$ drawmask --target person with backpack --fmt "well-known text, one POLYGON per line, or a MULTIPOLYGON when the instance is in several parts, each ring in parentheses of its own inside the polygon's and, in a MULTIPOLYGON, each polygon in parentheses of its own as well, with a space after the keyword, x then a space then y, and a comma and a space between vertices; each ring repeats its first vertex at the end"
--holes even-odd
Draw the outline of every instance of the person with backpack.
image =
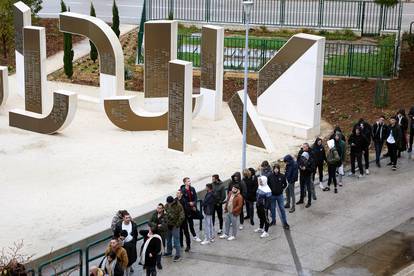
POLYGON ((259 176, 258 179, 258 188, 256 194, 256 204, 257 212, 259 219, 259 227, 253 231, 256 233, 261 233, 261 238, 269 237, 268 230, 270 225, 268 217, 268 211, 271 204, 271 200, 272 192, 270 188, 267 183, 267 176, 259 176))
POLYGON ((329 151, 327 156, 328 170, 328 186, 322 191, 330 191, 330 186, 333 181, 334 184, 334 192, 337 193, 337 187, 336 170, 341 161, 339 154, 336 148, 335 147, 335 142, 334 140, 330 140, 326 143, 328 143, 329 151))
POLYGON ((212 243, 210 242, 214 242, 214 228, 212 220, 212 217, 214 213, 215 198, 213 189, 213 185, 210 183, 206 185, 207 192, 205 196, 204 200, 202 204, 203 208, 205 225, 205 237, 204 241, 201 242, 202 245, 206 245, 212 243))
POLYGON ((295 212, 295 202, 296 204, 295 195, 295 183, 297 182, 298 178, 298 167, 297 163, 291 155, 286 155, 283 160, 284 161, 286 165, 285 170, 285 175, 288 185, 286 191, 286 203, 285 208, 291 208, 288 213, 292 213, 295 212))
POLYGON ((346 143, 343 138, 343 135, 340 133, 336 133, 333 139, 334 139, 335 145, 336 150, 337 150, 340 157, 340 162, 337 167, 338 178, 339 182, 339 186, 342 187, 343 184, 342 179, 345 174, 344 171, 344 166, 346 155, 346 143))

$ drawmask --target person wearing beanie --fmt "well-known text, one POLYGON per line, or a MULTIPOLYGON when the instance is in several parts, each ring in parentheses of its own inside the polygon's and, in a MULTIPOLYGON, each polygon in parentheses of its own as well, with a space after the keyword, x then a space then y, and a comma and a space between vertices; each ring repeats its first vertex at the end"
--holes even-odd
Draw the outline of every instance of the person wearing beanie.
POLYGON ((180 227, 183 221, 185 216, 184 214, 184 210, 182 206, 178 201, 171 196, 167 197, 167 203, 165 206, 165 214, 167 226, 168 229, 166 238, 167 240, 167 251, 164 256, 172 256, 173 243, 174 243, 175 253, 174 261, 178 261, 181 260, 180 241, 180 227))
MULTIPOLYGON (((313 176, 316 172, 316 161, 314 153, 312 149, 308 143, 304 143, 301 148, 297 156, 298 163, 301 158, 302 154, 302 153, 306 152, 308 157, 306 162, 308 163, 309 168, 307 168, 311 170, 311 177, 309 187, 310 185, 311 193, 312 191, 311 196, 313 200, 317 200, 316 193, 314 186, 313 180, 313 176)), ((306 180, 307 178, 307 174, 308 173, 304 172, 304 176, 300 178, 306 180)), ((302 176, 302 171, 300 170, 299 170, 301 174, 302 176)), ((305 196, 306 192, 304 189, 304 194, 305 196)))
POLYGON ((243 200, 243 205, 241 209, 241 212, 239 216, 240 225, 239 228, 241 230, 243 229, 244 219, 244 214, 243 210, 244 204, 244 200, 246 197, 246 190, 247 190, 245 181, 242 181, 240 172, 236 172, 231 176, 231 180, 228 186, 227 194, 231 194, 232 190, 232 188, 234 185, 238 185, 241 196, 242 194, 243 200))
POLYGON ((237 233, 237 222, 241 213, 243 206, 243 197, 240 193, 240 185, 236 184, 232 186, 232 191, 228 194, 224 208, 224 212, 226 216, 225 221, 225 230, 224 234, 220 236, 220 239, 226 239, 229 241, 235 240, 237 233), (232 234, 230 236, 230 225, 232 230, 232 234))
POLYGON ((261 233, 261 238, 269 237, 268 231, 270 223, 268 217, 268 210, 270 209, 272 192, 270 188, 267 183, 267 176, 259 176, 258 179, 258 183, 259 185, 256 194, 256 202, 257 214, 259 218, 260 223, 258 229, 254 230, 255 233, 261 233))
POLYGON ((327 143, 329 148, 329 151, 327 156, 328 170, 328 186, 322 190, 325 191, 329 191, 330 189, 331 182, 333 181, 335 190, 333 191, 337 194, 337 185, 336 174, 336 170, 341 161, 339 154, 336 148, 335 147, 335 141, 330 139, 327 143))
POLYGON ((292 208, 288 211, 291 213, 295 212, 295 205, 296 201, 295 196, 295 184, 298 180, 298 165, 297 163, 291 155, 286 155, 283 160, 286 165, 285 170, 285 175, 288 185, 287 189, 286 190, 286 203, 285 208, 292 208))

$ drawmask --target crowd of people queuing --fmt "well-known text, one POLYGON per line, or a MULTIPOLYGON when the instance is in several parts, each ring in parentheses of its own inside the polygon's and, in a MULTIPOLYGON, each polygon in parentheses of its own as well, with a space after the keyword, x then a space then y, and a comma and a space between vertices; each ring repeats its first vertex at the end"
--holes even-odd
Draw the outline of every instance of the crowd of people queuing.
POLYGON ((260 238, 269 238, 269 228, 276 225, 276 217, 278 209, 282 226, 286 230, 290 230, 285 209, 289 209, 289 213, 294 213, 296 205, 305 204, 306 209, 312 206, 312 201, 317 200, 314 184, 319 184, 320 189, 325 192, 330 191, 332 183, 334 193, 338 193, 338 187, 343 185, 344 168, 348 146, 351 165, 350 177, 356 174, 355 162, 358 168, 358 178, 369 174, 369 150, 372 143, 375 151, 375 163, 380 168, 382 151, 385 144, 388 150, 384 156, 390 159, 389 166, 396 171, 398 159, 403 151, 412 152, 414 132, 414 106, 406 117, 405 110, 401 110, 386 123, 384 115, 371 125, 362 118, 354 126, 351 134, 347 139, 341 129, 337 126, 325 144, 323 139, 317 138, 312 146, 307 143, 302 145, 296 157, 287 154, 282 160, 285 164, 283 173, 281 166, 277 163, 271 166, 268 161, 263 161, 258 169, 249 168, 233 174, 228 185, 221 181, 218 174, 212 175, 212 181, 206 185, 206 193, 199 209, 197 205, 198 195, 188 176, 184 178, 175 196, 167 196, 165 204, 159 203, 148 224, 148 229, 138 231, 137 226, 131 219, 130 214, 125 210, 118 211, 112 222, 113 237, 99 266, 91 268, 91 276, 114 276, 129 275, 133 272, 132 265, 138 260, 148 275, 157 275, 157 269, 162 269, 161 257, 173 257, 174 262, 180 261, 183 247, 185 252, 191 251, 191 242, 198 242, 202 245, 213 244, 217 238, 232 241, 236 240, 237 232, 243 229, 245 220, 255 226, 255 208, 259 224, 254 232, 260 234, 260 238), (204 238, 203 241, 194 229, 194 220, 204 219, 204 238), (295 184, 299 180, 300 198, 296 202, 295 193, 295 184), (139 234, 144 238, 138 255, 136 246, 139 234), (325 163, 327 168, 328 176, 326 183, 324 176, 325 163))

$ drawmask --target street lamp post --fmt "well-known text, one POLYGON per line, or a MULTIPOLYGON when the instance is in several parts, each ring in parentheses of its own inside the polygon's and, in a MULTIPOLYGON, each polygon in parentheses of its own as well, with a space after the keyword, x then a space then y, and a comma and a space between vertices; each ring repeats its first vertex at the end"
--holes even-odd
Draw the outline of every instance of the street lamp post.
POLYGON ((242 132, 243 136, 242 149, 242 162, 241 166, 242 172, 246 167, 246 144, 247 140, 246 138, 247 132, 246 134, 247 128, 247 104, 248 82, 248 52, 249 48, 248 43, 249 27, 251 10, 253 6, 253 1, 243 1, 243 8, 245 20, 245 42, 244 65, 244 82, 243 105, 243 113, 242 132))

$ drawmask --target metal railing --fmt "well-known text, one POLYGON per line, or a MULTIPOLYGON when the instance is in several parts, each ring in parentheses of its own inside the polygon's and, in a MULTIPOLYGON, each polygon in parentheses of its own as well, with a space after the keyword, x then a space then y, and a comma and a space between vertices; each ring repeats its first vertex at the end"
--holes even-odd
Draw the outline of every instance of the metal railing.
POLYGON ((57 276, 65 273, 71 271, 78 271, 80 276, 84 275, 83 274, 83 251, 80 249, 77 249, 65 254, 52 259, 40 265, 38 269, 38 276, 40 276, 44 275, 43 272, 47 267, 50 270, 47 275, 48 276, 52 275, 53 276, 57 276), (79 258, 77 263, 66 268, 64 268, 63 264, 59 265, 59 269, 56 264, 55 266, 54 264, 59 263, 64 260, 73 258, 74 256, 79 258))
MULTIPOLYGON (((359 31, 364 34, 378 34, 382 31, 391 31, 400 30, 403 5, 402 2, 390 7, 378 4, 373 1, 355 0, 346 1, 338 0, 256 0, 253 7, 251 18, 251 24, 256 25, 288 27, 301 27, 321 29, 348 29, 359 31)), ((242 0, 145 0, 146 6, 146 20, 173 19, 192 22, 204 22, 238 24, 243 24, 242 0)))
MULTIPOLYGON (((375 78, 379 77, 384 78, 390 78, 394 76, 395 66, 395 45, 375 45, 335 42, 327 41, 325 49, 324 74, 328 76, 341 76, 354 77, 375 78)), ((266 63, 287 41, 283 39, 250 38, 249 43, 249 70, 254 71, 260 70, 266 63)), ((224 44, 224 68, 231 70, 242 70, 244 59, 244 38, 240 37, 225 37, 224 44)), ((194 67, 200 67, 201 38, 197 36, 187 35, 178 35, 178 58, 184 60, 192 62, 194 67)))

